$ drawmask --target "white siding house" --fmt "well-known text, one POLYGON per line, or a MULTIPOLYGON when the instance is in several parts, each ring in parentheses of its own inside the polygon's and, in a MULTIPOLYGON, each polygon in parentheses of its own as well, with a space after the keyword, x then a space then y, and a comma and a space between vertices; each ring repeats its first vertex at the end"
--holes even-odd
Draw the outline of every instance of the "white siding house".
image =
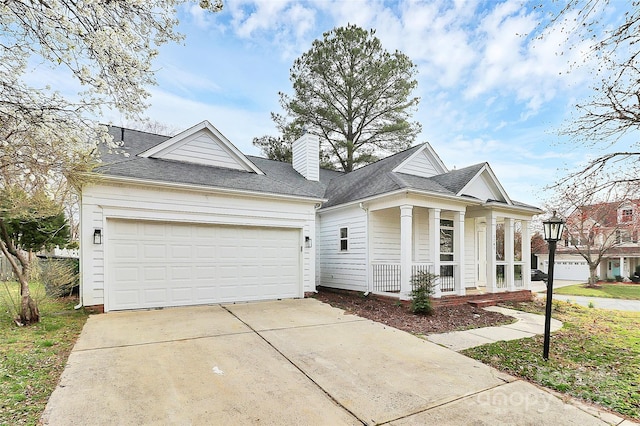
POLYGON ((81 296, 83 305, 102 307, 104 311, 301 297, 321 286, 408 298, 413 274, 428 270, 439 276, 435 296, 463 295, 470 289, 496 293, 529 288, 529 262, 528 243, 516 248, 516 232, 521 232, 521 241, 528 241, 528 222, 539 209, 510 200, 487 163, 449 171, 429 144, 419 145, 347 174, 319 169, 319 138, 307 133, 293 144, 293 165, 244 155, 213 126, 205 121, 171 138, 112 126, 109 131, 127 155, 104 152, 99 178, 83 189, 81 200, 81 296), (504 238, 498 239, 499 230, 504 230, 504 238))

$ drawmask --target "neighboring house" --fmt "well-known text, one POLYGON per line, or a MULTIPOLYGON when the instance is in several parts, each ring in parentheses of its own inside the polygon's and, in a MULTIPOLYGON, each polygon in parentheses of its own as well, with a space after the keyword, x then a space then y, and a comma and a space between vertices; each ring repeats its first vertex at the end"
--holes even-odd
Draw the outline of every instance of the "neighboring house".
MULTIPOLYGON (((596 260, 598 255, 602 253, 602 258, 596 270, 597 278, 602 279, 621 277, 626 280, 633 276, 636 267, 640 265, 640 243, 637 235, 640 230, 640 200, 627 200, 620 202, 599 203, 574 210, 567 218, 567 225, 564 240, 558 243, 554 272, 554 278, 587 282, 589 275, 589 265, 581 253, 590 253, 591 259, 596 260)), ((537 253, 541 269, 548 270, 548 252, 537 253)))
POLYGON ((411 274, 424 269, 440 274, 435 296, 464 295, 469 288, 493 293, 528 289, 530 276, 529 221, 540 209, 511 200, 486 162, 450 172, 428 144, 419 145, 347 174, 319 169, 319 137, 306 134, 293 145, 293 165, 244 155, 213 126, 205 121, 175 136, 166 137, 111 126, 110 132, 128 155, 104 153, 101 179, 83 189, 81 204, 81 293, 84 306, 102 305, 106 311, 115 310, 301 297, 321 286, 409 297, 411 274), (504 247, 497 247, 496 229, 504 229, 504 247))

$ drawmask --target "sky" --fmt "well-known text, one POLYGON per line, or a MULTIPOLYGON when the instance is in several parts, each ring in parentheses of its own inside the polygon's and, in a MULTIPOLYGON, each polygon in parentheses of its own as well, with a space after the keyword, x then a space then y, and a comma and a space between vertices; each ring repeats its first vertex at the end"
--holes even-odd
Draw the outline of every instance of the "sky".
MULTIPOLYGON (((549 194, 544 188, 563 174, 562 170, 575 168, 594 153, 557 135, 575 113, 574 104, 589 96, 597 64, 583 61, 590 45, 573 35, 557 31, 559 24, 541 30, 538 25, 555 2, 541 10, 521 1, 417 1, 329 0, 307 1, 269 0, 224 0, 224 10, 216 14, 205 12, 195 2, 181 6, 178 12, 179 31, 187 35, 183 43, 163 46, 156 62, 158 86, 152 87, 148 117, 176 131, 184 130, 207 119, 245 154, 259 155, 259 150, 252 145, 253 137, 277 135, 270 113, 280 111, 278 92, 292 93, 289 70, 296 58, 310 49, 313 40, 335 27, 356 24, 367 29, 373 29, 387 51, 401 50, 418 66, 418 87, 415 93, 421 100, 412 118, 422 124, 422 131, 414 143, 429 142, 449 169, 460 168, 487 161, 512 199, 541 206, 549 194)), ((110 121, 120 125, 117 116, 110 121)))

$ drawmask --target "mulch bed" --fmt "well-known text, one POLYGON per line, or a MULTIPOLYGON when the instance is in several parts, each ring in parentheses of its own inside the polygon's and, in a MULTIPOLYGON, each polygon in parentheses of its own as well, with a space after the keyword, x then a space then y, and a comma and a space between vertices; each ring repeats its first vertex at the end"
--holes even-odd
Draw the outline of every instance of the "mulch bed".
POLYGON ((508 324, 515 322, 514 318, 498 313, 489 311, 466 304, 458 306, 444 306, 438 307, 433 315, 417 315, 412 313, 408 304, 403 304, 396 300, 385 298, 380 298, 370 294, 366 296, 358 292, 336 291, 321 289, 312 297, 337 308, 343 309, 347 313, 357 315, 410 333, 423 335, 508 324))

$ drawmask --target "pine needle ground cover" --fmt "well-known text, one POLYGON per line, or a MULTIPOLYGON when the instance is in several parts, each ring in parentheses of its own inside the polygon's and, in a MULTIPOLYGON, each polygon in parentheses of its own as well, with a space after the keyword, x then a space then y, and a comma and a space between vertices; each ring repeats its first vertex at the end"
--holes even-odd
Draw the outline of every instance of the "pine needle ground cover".
MULTIPOLYGON (((462 353, 508 373, 608 409, 636 420, 640 420, 640 313, 591 309, 563 302, 554 302, 552 317, 564 322, 563 328, 551 335, 550 357, 548 361, 542 360, 543 336, 506 342, 499 342, 466 350, 462 353)), ((544 306, 540 301, 510 306, 526 311, 543 314, 544 306)))

